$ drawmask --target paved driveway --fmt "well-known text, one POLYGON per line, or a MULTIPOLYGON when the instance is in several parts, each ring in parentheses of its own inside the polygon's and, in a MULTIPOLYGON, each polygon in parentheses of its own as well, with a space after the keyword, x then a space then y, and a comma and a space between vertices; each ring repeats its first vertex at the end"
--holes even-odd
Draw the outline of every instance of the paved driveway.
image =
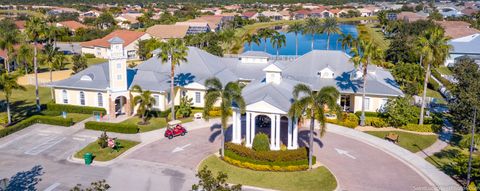
MULTIPOLYGON (((324 138, 315 140, 315 145, 314 152, 320 162, 326 165, 332 172, 337 177, 341 190, 347 190, 352 191, 357 190, 362 191, 367 190, 371 191, 380 190, 396 190, 400 191, 411 190, 415 190, 415 187, 429 187, 429 185, 418 173, 397 159, 384 152, 369 145, 334 133, 327 133, 324 138)), ((152 143, 130 154, 127 158, 141 161, 145 161, 170 165, 179 165, 185 168, 194 170, 202 159, 219 150, 219 143, 218 128, 204 128, 189 132, 185 137, 177 137, 172 140, 164 139, 152 143)), ((301 141, 307 139, 308 131, 304 129, 300 131, 299 138, 301 141)))

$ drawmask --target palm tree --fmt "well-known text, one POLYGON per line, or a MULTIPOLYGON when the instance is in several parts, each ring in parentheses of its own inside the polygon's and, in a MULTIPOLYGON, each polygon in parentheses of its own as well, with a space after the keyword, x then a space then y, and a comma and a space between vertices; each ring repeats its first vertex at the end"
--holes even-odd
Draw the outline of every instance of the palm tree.
POLYGON ((294 98, 294 100, 289 110, 289 116, 297 118, 303 115, 303 114, 307 109, 310 116, 310 125, 309 148, 309 168, 312 169, 312 163, 314 127, 315 120, 320 121, 320 128, 319 133, 322 138, 326 131, 325 105, 331 110, 338 112, 340 111, 339 107, 336 101, 339 99, 340 93, 336 88, 332 86, 328 86, 324 87, 319 91, 313 91, 308 85, 302 84, 297 84, 294 88, 292 93, 294 98))
POLYGON ((53 26, 48 26, 46 29, 46 37, 48 38, 49 42, 53 44, 53 47, 57 48, 57 39, 62 37, 68 34, 68 29, 64 27, 58 27, 51 25, 53 26))
MULTIPOLYGON (((59 54, 58 52, 58 48, 55 48, 53 44, 47 44, 44 48, 42 52, 40 61, 43 65, 47 65, 49 72, 50 83, 52 83, 53 79, 53 70, 57 69, 56 68, 57 61, 56 58, 59 54)), ((52 101, 54 98, 54 91, 52 86, 51 89, 51 95, 52 101)))
POLYGON ((28 70, 32 63, 34 55, 33 54, 33 49, 30 44, 22 43, 18 49, 16 55, 16 62, 19 64, 23 64, 23 67, 25 67, 25 74, 28 74, 29 71, 28 70))
POLYGON ((8 31, 1 35, 0 42, 0 49, 1 49, 6 52, 7 55, 6 56, 4 63, 5 63, 6 71, 9 72, 10 72, 10 61, 9 59, 12 55, 14 51, 14 46, 19 43, 19 37, 18 39, 19 33, 18 29, 13 29, 15 30, 8 31))
POLYGON ((303 34, 308 35, 308 34, 311 35, 311 50, 314 50, 314 38, 315 34, 317 34, 321 32, 321 22, 318 18, 314 17, 310 17, 305 21, 303 29, 303 34))
POLYGON ((232 48, 232 44, 236 44, 234 43, 235 37, 235 31, 232 29, 225 29, 227 30, 222 30, 219 34, 219 39, 221 43, 221 46, 225 53, 230 53, 232 48))
POLYGON ((422 95, 422 100, 419 124, 423 124, 427 86, 431 71, 431 67, 437 67, 444 62, 448 55, 450 50, 452 49, 451 45, 447 44, 449 38, 444 36, 444 32, 440 27, 436 27, 428 30, 417 38, 416 44, 418 51, 417 51, 420 55, 420 63, 425 69, 424 89, 422 95))
POLYGON ((359 50, 353 50, 358 52, 355 53, 358 54, 362 54, 364 55, 360 57, 360 63, 364 63, 361 65, 362 73, 362 78, 363 84, 362 89, 362 113, 360 119, 360 125, 363 126, 365 125, 365 109, 366 105, 365 105, 367 81, 368 67, 371 63, 381 59, 383 55, 383 54, 379 48, 371 41, 359 40, 358 46, 359 50))
POLYGON ((275 33, 279 33, 278 32, 272 29, 268 28, 263 28, 259 29, 257 34, 260 35, 258 36, 264 40, 264 52, 267 52, 267 44, 266 42, 267 38, 271 38, 275 33))
POLYGON ((147 124, 147 114, 156 103, 156 99, 152 96, 152 92, 148 90, 147 91, 143 91, 141 87, 138 85, 134 85, 132 88, 132 92, 136 92, 140 94, 136 96, 132 99, 132 105, 139 105, 137 111, 137 113, 142 120, 141 124, 143 125, 147 124))
POLYGON ((9 100, 13 90, 21 90, 25 91, 26 90, 24 86, 19 85, 17 81, 19 76, 21 76, 17 73, 4 73, 0 75, 0 90, 3 91, 5 98, 6 98, 7 108, 8 124, 12 123, 10 108, 9 100))
POLYGON ((351 34, 341 34, 340 38, 338 40, 341 44, 342 49, 346 52, 346 50, 351 48, 355 46, 356 41, 355 40, 351 34))
POLYGON ((43 19, 36 17, 31 17, 26 23, 26 29, 25 31, 31 43, 32 41, 34 45, 34 63, 35 81, 36 91, 35 89, 36 97, 36 101, 37 111, 41 111, 38 84, 38 75, 37 71, 38 67, 37 60, 37 43, 41 40, 46 36, 46 30, 47 26, 45 22, 43 19))
POLYGON ((330 39, 330 35, 333 34, 340 34, 341 32, 341 31, 336 18, 334 17, 329 17, 324 20, 324 21, 321 28, 322 33, 326 33, 327 35, 327 50, 329 50, 330 44, 329 45, 330 39))
POLYGON ((276 55, 278 59, 279 53, 279 49, 284 46, 286 45, 286 36, 282 34, 278 33, 276 33, 272 36, 271 41, 272 45, 275 49, 276 47, 276 55))
POLYGON ((258 46, 260 43, 260 39, 258 35, 254 34, 247 34, 243 37, 243 41, 246 42, 247 42, 248 46, 249 46, 250 50, 253 50, 251 44, 254 43, 258 46))
POLYGON ((188 48, 185 44, 183 40, 179 39, 171 39, 166 42, 162 42, 161 47, 160 46, 161 51, 158 55, 158 58, 162 59, 161 60, 162 64, 169 63, 171 67, 170 80, 170 90, 171 108, 171 112, 172 120, 175 120, 175 110, 174 106, 175 94, 174 89, 175 91, 175 85, 174 81, 175 73, 175 67, 183 62, 186 63, 187 61, 188 48))
POLYGON ((204 97, 204 106, 203 115, 207 121, 209 118, 209 111, 213 110, 214 104, 220 101, 221 121, 221 156, 224 157, 224 144, 225 138, 224 131, 227 127, 228 118, 230 114, 230 110, 234 102, 239 109, 240 109, 241 113, 245 113, 245 102, 243 98, 241 93, 242 89, 238 82, 231 82, 227 83, 224 87, 218 78, 213 77, 206 80, 204 85, 207 87, 207 91, 204 97))
POLYGON ((298 57, 298 34, 302 32, 303 28, 303 25, 299 22, 295 22, 290 25, 289 26, 287 30, 287 32, 292 33, 296 34, 295 35, 295 43, 296 47, 295 56, 298 57))

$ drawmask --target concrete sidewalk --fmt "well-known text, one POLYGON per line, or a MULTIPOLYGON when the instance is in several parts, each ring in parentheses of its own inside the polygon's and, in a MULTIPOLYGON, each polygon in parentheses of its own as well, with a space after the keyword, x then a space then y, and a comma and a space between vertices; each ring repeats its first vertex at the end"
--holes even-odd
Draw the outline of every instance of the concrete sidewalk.
POLYGON ((332 124, 327 124, 327 131, 333 133, 341 135, 363 142, 381 150, 387 153, 403 162, 417 172, 431 184, 437 188, 434 189, 443 190, 462 190, 462 187, 458 184, 451 178, 426 161, 421 157, 407 150, 402 148, 397 145, 368 134, 352 129, 332 124))

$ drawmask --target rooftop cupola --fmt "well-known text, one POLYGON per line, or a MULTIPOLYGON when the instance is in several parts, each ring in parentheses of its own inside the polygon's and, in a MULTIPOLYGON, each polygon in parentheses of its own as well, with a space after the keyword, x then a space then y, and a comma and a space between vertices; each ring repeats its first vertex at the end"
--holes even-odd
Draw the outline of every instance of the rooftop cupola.
POLYGON ((265 79, 266 83, 271 83, 278 84, 281 82, 282 78, 282 71, 279 67, 274 64, 271 64, 262 70, 264 71, 266 76, 265 79))
POLYGON ((123 59, 124 57, 124 52, 123 45, 125 42, 124 40, 119 37, 116 36, 107 41, 110 43, 110 48, 109 53, 110 51, 109 58, 112 59, 123 59))

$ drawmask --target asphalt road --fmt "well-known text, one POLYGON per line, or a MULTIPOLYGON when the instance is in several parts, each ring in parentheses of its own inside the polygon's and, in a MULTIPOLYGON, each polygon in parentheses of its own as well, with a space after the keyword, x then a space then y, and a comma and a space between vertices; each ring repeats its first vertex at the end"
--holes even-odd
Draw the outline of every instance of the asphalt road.
MULTIPOLYGON (((196 167, 204 158, 218 150, 220 137, 218 128, 204 128, 191 131, 184 137, 177 137, 172 140, 162 139, 146 145, 131 153, 114 164, 106 167, 88 166, 68 162, 64 160, 73 153, 96 139, 96 137, 88 136, 78 128, 53 127, 44 125, 36 125, 4 138, 0 139, 0 177, 9 177, 20 171, 28 170, 35 165, 41 165, 45 171, 38 186, 39 190, 68 190, 77 184, 87 185, 91 182, 104 179, 112 186, 112 190, 189 190, 196 180, 194 176, 196 167)), ((328 133, 320 140, 316 139, 314 152, 320 162, 328 167, 337 178, 341 190, 367 190, 371 191, 380 190, 415 190, 415 187, 428 187, 427 182, 415 171, 400 161, 386 153, 364 143, 333 133, 328 133)), ((307 130, 301 130, 299 140, 306 140, 308 134, 307 130)))

